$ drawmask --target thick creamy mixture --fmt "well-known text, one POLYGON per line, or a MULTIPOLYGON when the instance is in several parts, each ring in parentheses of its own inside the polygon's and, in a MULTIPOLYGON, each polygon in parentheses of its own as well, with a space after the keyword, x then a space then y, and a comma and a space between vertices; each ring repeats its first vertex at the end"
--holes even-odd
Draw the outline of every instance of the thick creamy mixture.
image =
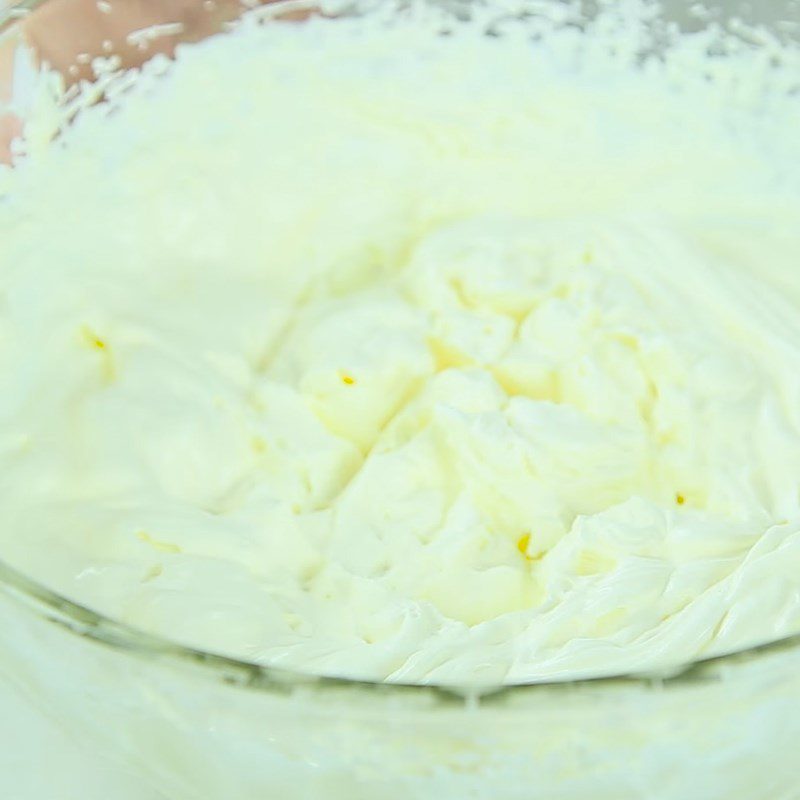
MULTIPOLYGON (((0 556, 84 603, 134 625, 192 644, 282 667, 389 681, 512 682, 655 668, 781 636, 800 628, 800 111, 766 52, 706 60, 704 45, 634 70, 634 50, 611 56, 602 35, 589 47, 569 28, 532 46, 521 27, 496 39, 465 23, 445 38, 432 20, 413 18, 393 25, 342 20, 256 25, 183 49, 174 68, 156 60, 137 81, 113 84, 110 102, 82 111, 68 130, 8 171, 0 209, 0 556)), ((47 138, 45 102, 32 140, 47 138)))

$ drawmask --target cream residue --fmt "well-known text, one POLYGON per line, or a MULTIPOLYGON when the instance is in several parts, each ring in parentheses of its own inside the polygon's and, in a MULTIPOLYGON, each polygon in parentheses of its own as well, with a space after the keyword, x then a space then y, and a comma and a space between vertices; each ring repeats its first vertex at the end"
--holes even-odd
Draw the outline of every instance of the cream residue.
POLYGON ((307 671, 392 681, 513 682, 655 668, 777 637, 800 628, 800 286, 796 266, 800 243, 800 116, 796 100, 761 92, 772 68, 754 51, 719 65, 696 43, 693 58, 637 69, 564 31, 534 45, 521 36, 486 38, 467 24, 447 38, 415 18, 386 27, 355 20, 250 26, 181 51, 174 69, 159 61, 129 90, 87 111, 56 142, 19 163, 0 208, 0 363, 6 377, 0 402, 1 556, 77 599, 129 623, 216 651, 307 671), (716 83, 691 78, 692 66, 718 72, 716 83))

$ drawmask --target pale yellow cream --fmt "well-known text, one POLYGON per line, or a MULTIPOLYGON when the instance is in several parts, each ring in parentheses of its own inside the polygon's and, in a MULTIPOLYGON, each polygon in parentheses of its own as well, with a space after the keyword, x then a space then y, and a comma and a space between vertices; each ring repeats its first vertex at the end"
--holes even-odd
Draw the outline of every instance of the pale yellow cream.
POLYGON ((9 187, 0 204, 0 487, 0 557, 113 617, 197 646, 300 670, 392 681, 513 682, 662 667, 786 634, 800 628, 800 233, 800 116, 796 99, 762 94, 758 79, 770 69, 755 53, 718 67, 717 84, 694 78, 691 57, 636 71, 625 57, 577 46, 566 32, 533 46, 521 36, 488 38, 468 26, 445 39, 420 20, 389 26, 317 19, 298 26, 254 25, 182 51, 173 69, 158 61, 130 92, 80 114, 74 127, 5 176, 9 187), (734 91, 733 73, 752 82, 734 91))

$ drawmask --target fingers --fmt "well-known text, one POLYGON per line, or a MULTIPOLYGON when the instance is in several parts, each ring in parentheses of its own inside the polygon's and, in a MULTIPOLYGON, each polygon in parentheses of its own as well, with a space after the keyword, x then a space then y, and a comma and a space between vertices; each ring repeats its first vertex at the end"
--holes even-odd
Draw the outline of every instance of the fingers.
POLYGON ((18 37, 6 36, 0 40, 0 163, 7 163, 11 158, 10 145, 11 141, 21 133, 21 123, 16 114, 2 110, 13 101, 14 60, 19 41, 18 37))
POLYGON ((25 35, 41 59, 63 74, 68 82, 93 78, 90 63, 95 57, 117 55, 125 67, 138 66, 157 53, 173 54, 177 42, 198 40, 219 30, 223 22, 235 18, 242 8, 238 0, 218 0, 212 3, 196 0, 80 0, 49 0, 22 23, 25 35), (135 33, 151 26, 169 26, 162 29, 168 33, 154 38, 136 37, 135 33))
MULTIPOLYGON (((138 66, 157 53, 172 55, 178 42, 198 41, 221 30, 224 23, 238 17, 246 8, 241 0, 49 0, 26 19, 23 31, 41 59, 63 74, 68 83, 92 78, 90 62, 95 57, 114 55, 120 57, 123 68, 138 66), (154 26, 160 26, 159 36, 151 38, 141 32, 154 26)), ((282 15, 283 19, 301 19, 308 16, 308 12, 295 12, 282 15)), ((259 0, 265 4, 277 0, 259 0)))
MULTIPOLYGON (((37 62, 45 63, 62 74, 67 85, 83 80, 93 80, 92 61, 97 57, 117 55, 123 68, 137 67, 158 53, 172 56, 178 43, 198 41, 222 30, 224 23, 236 19, 246 9, 243 0, 47 0, 19 24, 20 35, 0 38, 0 164, 10 161, 10 142, 21 133, 22 125, 17 115, 2 110, 12 99, 15 55, 21 40, 27 41, 37 62), (156 37, 147 36, 146 30, 155 27, 156 37)), ((314 12, 296 10, 278 15, 282 21, 301 21, 314 12)), ((265 5, 279 0, 255 0, 265 5)))

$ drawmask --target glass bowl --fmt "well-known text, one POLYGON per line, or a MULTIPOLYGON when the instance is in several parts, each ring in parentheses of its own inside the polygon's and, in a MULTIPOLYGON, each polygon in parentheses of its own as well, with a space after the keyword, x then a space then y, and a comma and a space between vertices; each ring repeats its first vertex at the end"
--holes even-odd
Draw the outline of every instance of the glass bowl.
MULTIPOLYGON (((668 675, 624 676, 577 682, 477 688, 403 686, 316 677, 269 668, 183 647, 120 624, 58 595, 0 561, 0 675, 99 760, 109 759, 146 791, 171 800, 500 800, 769 800, 800 798, 796 761, 800 748, 800 636, 687 666, 668 675)), ((25 108, 26 71, 39 60, 49 60, 69 82, 85 78, 92 57, 119 55, 127 66, 218 31, 242 9, 237 2, 49 0, 43 3, 25 2, 0 13, 1 102, 11 103, 2 119, 7 143, 18 130, 25 108), (156 23, 164 36, 152 40, 132 34, 156 23)), ((705 19, 741 17, 771 25, 781 36, 798 30, 800 13, 795 2, 764 2, 748 6, 730 3, 712 9, 705 19)), ((701 24, 691 3, 671 3, 664 11, 683 26, 701 24)), ((301 20, 305 12, 294 3, 283 14, 301 20)))

